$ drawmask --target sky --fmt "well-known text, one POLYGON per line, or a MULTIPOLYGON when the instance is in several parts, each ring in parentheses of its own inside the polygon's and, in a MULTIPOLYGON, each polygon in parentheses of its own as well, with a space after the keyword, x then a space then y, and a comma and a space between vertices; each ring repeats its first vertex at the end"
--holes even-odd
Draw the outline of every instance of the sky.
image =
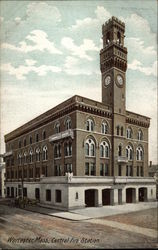
POLYGON ((81 95, 101 102, 101 80, 99 51, 102 47, 102 24, 106 22, 111 16, 115 16, 126 23, 125 41, 125 45, 128 49, 128 67, 126 75, 126 106, 127 110, 139 113, 151 117, 151 122, 149 133, 149 158, 153 163, 157 163, 157 0, 138 0, 80 1, 7 1, 1 0, 0 5, 0 41, 1 45, 0 49, 1 57, 0 71, 1 75, 0 83, 1 105, 1 122, 0 126, 1 138, 1 153, 5 153, 4 142, 4 134, 8 133, 30 120, 67 99, 76 94, 81 95))

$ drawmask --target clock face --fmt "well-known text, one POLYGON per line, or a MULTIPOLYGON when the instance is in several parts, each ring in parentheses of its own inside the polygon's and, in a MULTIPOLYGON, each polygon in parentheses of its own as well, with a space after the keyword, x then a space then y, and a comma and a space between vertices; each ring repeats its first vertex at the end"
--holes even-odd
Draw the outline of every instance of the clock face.
POLYGON ((121 75, 117 75, 117 81, 120 86, 124 85, 123 84, 123 77, 121 75))
POLYGON ((104 82, 104 86, 107 87, 111 82, 111 76, 109 75, 105 77, 104 82))

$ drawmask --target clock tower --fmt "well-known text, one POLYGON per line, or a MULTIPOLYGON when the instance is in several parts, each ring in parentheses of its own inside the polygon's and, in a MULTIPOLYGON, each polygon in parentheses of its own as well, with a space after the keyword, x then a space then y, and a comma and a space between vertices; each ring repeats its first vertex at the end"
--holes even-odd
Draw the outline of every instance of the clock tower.
POLYGON ((127 58, 127 50, 124 46, 124 42, 125 24, 113 16, 112 18, 107 21, 102 27, 103 43, 103 48, 100 52, 100 67, 102 75, 102 102, 113 107, 113 113, 120 113, 125 114, 125 90, 126 80, 127 58))

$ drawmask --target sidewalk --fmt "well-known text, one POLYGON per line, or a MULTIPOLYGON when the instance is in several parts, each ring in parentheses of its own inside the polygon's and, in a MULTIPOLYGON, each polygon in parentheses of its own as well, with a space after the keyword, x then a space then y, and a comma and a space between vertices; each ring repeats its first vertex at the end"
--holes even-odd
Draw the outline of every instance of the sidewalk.
POLYGON ((120 214, 128 213, 143 210, 153 208, 157 208, 157 202, 144 202, 142 203, 131 204, 119 205, 112 206, 94 207, 90 207, 82 209, 77 209, 72 211, 66 212, 53 209, 49 208, 42 207, 36 206, 27 206, 25 209, 30 211, 39 213, 47 215, 65 219, 75 221, 89 220, 90 219, 99 218, 113 215, 120 214))

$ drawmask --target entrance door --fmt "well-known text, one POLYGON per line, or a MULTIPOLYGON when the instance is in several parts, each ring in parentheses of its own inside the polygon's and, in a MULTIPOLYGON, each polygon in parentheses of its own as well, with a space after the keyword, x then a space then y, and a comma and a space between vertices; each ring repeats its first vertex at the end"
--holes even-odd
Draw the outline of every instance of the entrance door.
POLYGON ((147 201, 147 188, 139 188, 139 200, 140 202, 144 202, 147 201))
POLYGON ((40 190, 41 189, 37 188, 35 190, 35 198, 38 200, 40 200, 40 190))
POLYGON ((126 203, 131 203, 135 202, 135 189, 133 188, 127 188, 126 191, 126 203))
POLYGON ((86 207, 95 207, 95 194, 96 190, 94 189, 88 189, 90 190, 86 190, 85 193, 85 201, 86 207))
POLYGON ((111 201, 111 190, 109 189, 105 189, 103 190, 102 191, 102 202, 103 206, 106 205, 110 205, 111 203, 110 199, 111 201))

